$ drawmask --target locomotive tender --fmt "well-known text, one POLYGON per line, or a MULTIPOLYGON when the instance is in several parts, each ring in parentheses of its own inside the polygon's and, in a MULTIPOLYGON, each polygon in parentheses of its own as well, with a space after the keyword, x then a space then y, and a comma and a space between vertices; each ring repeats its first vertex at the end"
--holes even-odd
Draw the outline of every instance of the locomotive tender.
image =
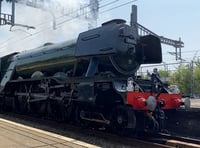
POLYGON ((60 120, 68 120, 76 123, 85 124, 94 124, 109 127, 117 131, 145 129, 152 130, 162 130, 164 123, 164 114, 163 109, 170 109, 179 108, 182 103, 180 94, 169 94, 169 91, 163 86, 158 93, 152 89, 154 84, 149 80, 140 80, 135 77, 135 73, 141 64, 149 64, 162 62, 161 44, 159 38, 150 35, 139 37, 135 31, 131 26, 125 24, 124 20, 117 19, 104 23, 101 27, 81 33, 79 35, 78 39, 57 44, 47 43, 42 46, 35 49, 19 53, 14 53, 0 58, 0 105, 1 109, 10 110, 20 113, 25 113, 36 114, 53 118, 60 120))

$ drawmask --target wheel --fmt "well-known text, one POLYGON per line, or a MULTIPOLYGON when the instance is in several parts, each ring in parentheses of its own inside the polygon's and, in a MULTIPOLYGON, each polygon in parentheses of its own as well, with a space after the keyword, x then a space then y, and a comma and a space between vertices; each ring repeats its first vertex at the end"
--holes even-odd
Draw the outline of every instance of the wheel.
POLYGON ((127 135, 134 134, 135 129, 136 125, 136 118, 134 112, 134 110, 130 107, 120 105, 120 106, 115 107, 112 112, 111 115, 111 128, 113 132, 121 135, 127 135))

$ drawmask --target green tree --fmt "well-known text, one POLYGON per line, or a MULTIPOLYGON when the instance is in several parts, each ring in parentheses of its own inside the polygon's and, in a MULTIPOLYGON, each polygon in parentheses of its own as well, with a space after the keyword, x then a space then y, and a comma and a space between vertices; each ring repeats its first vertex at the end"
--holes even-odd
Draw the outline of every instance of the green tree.
POLYGON ((166 77, 164 78, 169 77, 170 77, 170 72, 168 71, 163 70, 159 70, 160 77, 166 77))
POLYGON ((198 58, 198 60, 193 63, 195 63, 194 74, 194 93, 200 95, 200 61, 198 58))
POLYGON ((191 76, 190 65, 180 65, 177 69, 177 71, 176 72, 172 74, 171 80, 171 84, 175 84, 178 85, 179 88, 182 94, 190 94, 191 90, 191 76))

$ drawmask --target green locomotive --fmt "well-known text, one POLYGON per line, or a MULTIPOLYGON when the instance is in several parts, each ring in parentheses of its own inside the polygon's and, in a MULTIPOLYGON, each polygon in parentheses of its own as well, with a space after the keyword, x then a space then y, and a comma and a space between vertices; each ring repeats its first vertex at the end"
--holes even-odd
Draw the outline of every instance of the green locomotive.
MULTIPOLYGON (((52 117, 61 120, 67 120, 84 123, 95 123, 115 128, 116 130, 132 129, 136 129, 137 123, 141 120, 136 121, 138 118, 131 104, 128 104, 126 96, 127 94, 127 79, 131 77, 135 78, 135 73, 141 64, 149 64, 162 62, 162 56, 160 40, 157 37, 150 35, 139 37, 135 28, 125 24, 125 21, 117 19, 104 23, 101 27, 81 33, 79 35, 78 39, 57 44, 47 43, 42 46, 32 50, 19 53, 14 53, 0 58, 0 104, 2 109, 11 110, 22 113, 32 113, 52 117)), ((151 87, 151 81, 141 81, 140 84, 145 83, 148 91, 151 87)), ((145 117, 145 115, 140 115, 140 119, 145 117)))

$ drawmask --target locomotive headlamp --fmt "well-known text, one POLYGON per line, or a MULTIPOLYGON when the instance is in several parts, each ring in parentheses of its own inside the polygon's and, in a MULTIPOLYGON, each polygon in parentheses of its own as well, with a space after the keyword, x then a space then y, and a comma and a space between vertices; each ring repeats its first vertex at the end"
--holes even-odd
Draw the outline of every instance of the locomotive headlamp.
POLYGON ((156 107, 157 103, 156 98, 153 96, 149 96, 146 102, 147 106, 150 111, 154 111, 156 107))

